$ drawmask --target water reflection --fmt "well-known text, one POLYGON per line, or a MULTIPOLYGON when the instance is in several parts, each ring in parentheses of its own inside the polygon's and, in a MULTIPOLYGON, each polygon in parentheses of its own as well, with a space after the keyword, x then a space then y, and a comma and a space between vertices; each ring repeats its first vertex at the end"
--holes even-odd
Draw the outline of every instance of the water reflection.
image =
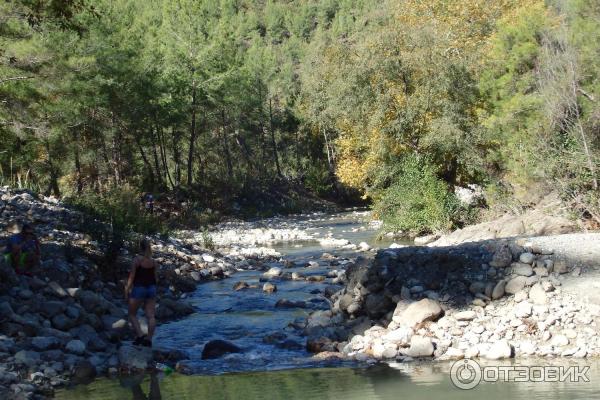
MULTIPOLYGON (((146 374, 140 374, 119 379, 120 386, 131 390, 133 400, 160 400, 162 399, 159 381, 159 373, 148 373, 149 382, 145 382, 146 374), (148 389, 147 394, 142 388, 142 386, 146 386, 147 383, 148 389)), ((164 375, 160 373, 160 377, 164 377, 164 375)))
MULTIPOLYGON (((460 390, 453 386, 449 378, 450 363, 415 363, 396 365, 394 369, 384 364, 362 369, 338 368, 298 369, 282 371, 227 374, 215 376, 184 376, 176 374, 168 376, 157 374, 119 380, 102 379, 85 386, 78 386, 70 390, 63 390, 57 393, 57 398, 67 400, 84 398, 88 400, 123 399, 225 399, 242 399, 331 400, 336 399, 353 400, 444 399, 528 400, 537 399, 552 400, 597 398, 597 383, 600 379, 599 362, 583 361, 591 367, 588 383, 562 383, 558 382, 522 383, 509 382, 495 383, 482 383, 473 390, 460 390)), ((554 360, 555 365, 566 365, 566 360, 554 360)))

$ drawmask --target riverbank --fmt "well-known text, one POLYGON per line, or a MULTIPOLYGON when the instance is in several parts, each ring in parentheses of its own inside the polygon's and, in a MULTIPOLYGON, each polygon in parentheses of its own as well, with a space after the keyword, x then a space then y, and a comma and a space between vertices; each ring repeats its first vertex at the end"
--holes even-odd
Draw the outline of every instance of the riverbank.
POLYGON ((345 357, 358 360, 391 360, 405 362, 423 358, 442 361, 469 358, 498 359, 532 357, 558 357, 575 358, 596 357, 600 355, 598 328, 600 321, 600 301, 595 296, 600 256, 597 250, 600 246, 600 234, 574 234, 543 237, 489 240, 452 246, 409 247, 380 250, 374 260, 348 271, 346 287, 331 297, 335 307, 329 312, 314 313, 308 323, 311 347, 325 356, 345 357))
MULTIPOLYGON (((135 349, 129 345, 133 335, 127 320, 126 304, 123 297, 124 280, 134 255, 125 248, 120 249, 113 263, 106 265, 109 244, 97 242, 88 234, 89 222, 82 213, 65 206, 54 199, 36 195, 27 191, 1 188, 0 201, 2 239, 6 239, 13 224, 26 222, 33 225, 41 243, 42 263, 31 277, 16 274, 5 264, 0 269, 0 378, 0 398, 45 398, 52 395, 54 389, 69 383, 84 382, 102 375, 112 375, 132 369, 144 369, 156 361, 166 362, 172 366, 186 357, 185 353, 172 348, 135 349)), ((154 236, 151 241, 155 257, 160 265, 158 290, 160 298, 156 314, 160 323, 184 317, 195 311, 186 299, 199 283, 226 278, 241 270, 264 269, 266 263, 274 259, 268 255, 231 255, 203 248, 201 242, 184 241, 174 238, 164 240, 154 236)))

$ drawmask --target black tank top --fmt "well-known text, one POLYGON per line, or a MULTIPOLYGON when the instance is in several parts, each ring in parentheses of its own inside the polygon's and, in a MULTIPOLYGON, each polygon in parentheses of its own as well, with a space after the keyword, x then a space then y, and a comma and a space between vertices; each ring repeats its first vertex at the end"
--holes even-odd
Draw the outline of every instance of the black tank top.
POLYGON ((144 268, 140 263, 135 267, 137 268, 136 273, 134 279, 134 286, 150 286, 156 284, 155 269, 156 268, 154 264, 151 268, 144 268))

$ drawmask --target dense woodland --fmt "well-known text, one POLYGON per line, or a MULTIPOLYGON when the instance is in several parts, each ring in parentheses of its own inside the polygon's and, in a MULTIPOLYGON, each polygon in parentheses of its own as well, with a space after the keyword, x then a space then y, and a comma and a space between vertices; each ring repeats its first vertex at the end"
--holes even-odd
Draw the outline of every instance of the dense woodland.
POLYGON ((486 206, 518 212, 547 192, 557 190, 576 216, 599 221, 598 170, 600 115, 600 3, 596 0, 391 0, 5 0, 0 3, 0 178, 3 183, 100 204, 111 196, 149 192, 182 198, 197 206, 230 210, 255 203, 262 195, 302 187, 319 196, 337 199, 363 197, 390 227, 419 233, 447 229, 473 221, 478 215, 457 202, 454 187, 476 185, 484 188, 486 206))

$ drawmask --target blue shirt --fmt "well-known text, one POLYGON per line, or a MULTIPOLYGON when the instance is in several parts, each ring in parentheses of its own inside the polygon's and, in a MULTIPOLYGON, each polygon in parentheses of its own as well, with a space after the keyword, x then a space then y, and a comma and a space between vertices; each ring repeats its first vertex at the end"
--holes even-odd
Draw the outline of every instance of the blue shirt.
POLYGON ((30 252, 35 251, 36 247, 36 243, 35 239, 26 239, 25 235, 20 233, 11 236, 8 240, 5 250, 5 254, 12 253, 14 246, 21 246, 21 251, 26 252, 30 252))

